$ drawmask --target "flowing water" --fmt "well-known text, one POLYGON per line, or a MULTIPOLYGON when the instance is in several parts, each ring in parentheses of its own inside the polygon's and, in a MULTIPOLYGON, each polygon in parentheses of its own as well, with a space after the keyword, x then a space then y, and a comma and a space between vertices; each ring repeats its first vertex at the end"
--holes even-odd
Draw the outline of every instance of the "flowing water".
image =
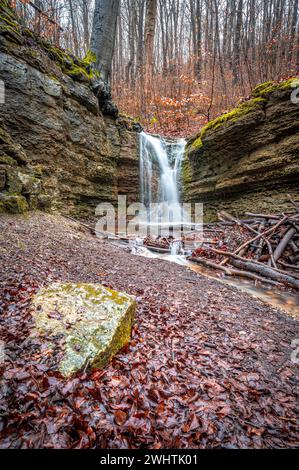
MULTIPOLYGON (((140 134, 140 179, 141 201, 146 207, 151 209, 151 206, 155 203, 161 207, 163 203, 168 203, 168 208, 172 213, 173 222, 181 222, 182 218, 182 213, 180 205, 180 180, 182 163, 185 149, 186 141, 181 139, 175 141, 171 140, 163 139, 158 136, 149 135, 144 132, 140 134)), ((155 221, 155 214, 153 211, 151 219, 155 221)))
POLYGON ((198 265, 187 260, 185 256, 169 254, 159 254, 151 251, 144 247, 143 246, 137 254, 137 255, 152 259, 161 259, 165 261, 175 263, 185 267, 190 270, 204 276, 230 286, 234 287, 243 292, 245 292, 271 306, 282 310, 294 318, 299 319, 299 296, 285 291, 281 291, 261 285, 257 286, 253 284, 251 280, 240 279, 233 277, 228 277, 222 274, 218 276, 215 270, 198 265))
MULTIPOLYGON (((142 202, 146 207, 150 207, 154 203, 161 203, 166 202, 173 208, 174 220, 182 221, 183 215, 180 206, 180 185, 182 164, 186 142, 182 139, 176 141, 164 139, 158 136, 141 133, 140 138, 140 185, 142 202)), ((181 248, 181 242, 174 241, 170 254, 156 254, 144 247, 138 247, 135 254, 149 258, 158 258, 167 261, 177 263, 200 274, 237 288, 254 296, 275 307, 282 309, 295 318, 299 318, 299 296, 263 286, 256 287, 251 281, 223 276, 219 277, 214 270, 205 268, 188 261, 185 256, 180 256, 181 248)), ((155 220, 155 214, 148 223, 152 223, 152 218, 155 220)))

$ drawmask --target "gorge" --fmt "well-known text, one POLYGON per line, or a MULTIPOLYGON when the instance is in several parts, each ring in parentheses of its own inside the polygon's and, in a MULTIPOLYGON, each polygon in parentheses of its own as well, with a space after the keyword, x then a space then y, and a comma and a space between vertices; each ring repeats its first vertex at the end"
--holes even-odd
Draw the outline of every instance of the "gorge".
MULTIPOLYGON (((298 444, 297 407, 299 288, 299 103, 294 97, 299 83, 290 64, 291 76, 277 77, 274 57, 280 57, 281 65, 293 62, 298 0, 288 2, 286 29, 294 23, 289 41, 285 35, 279 43, 264 38, 262 18, 281 2, 267 1, 256 18, 254 2, 203 2, 195 0, 137 0, 86 0, 54 1, 0 0, 0 449, 94 449, 91 465, 85 453, 83 465, 95 466, 101 449, 162 452, 166 449, 194 450, 217 449, 297 448, 298 444), (161 21, 170 6, 174 23, 179 25, 184 40, 176 42, 173 61, 166 39, 180 37, 161 21), (204 223, 191 224, 181 203, 204 203, 204 223), (252 96, 245 96, 245 78, 251 85, 257 65, 262 79, 275 79, 252 89, 252 96), (135 108, 134 118, 121 113, 112 98, 121 104, 123 109, 135 108), (220 114, 237 95, 236 109, 220 114), (228 36, 227 3, 234 26, 228 36), (87 7, 93 5, 93 34, 89 31, 92 17, 87 7), (249 56, 241 58, 245 46, 249 56), (153 134, 164 128, 164 135, 153 134)), ((82 465, 78 453, 72 466, 82 465)), ((138 460, 121 458, 130 465, 138 460)))
POLYGON ((175 148, 174 143, 164 143, 155 136, 139 135, 141 128, 133 119, 120 115, 115 115, 109 103, 109 96, 97 91, 95 78, 88 77, 88 63, 78 62, 64 52, 33 36, 15 23, 15 30, 10 29, 4 15, 0 20, 0 78, 5 84, 5 103, 1 105, 0 208, 2 212, 18 212, 38 208, 58 211, 81 217, 92 216, 98 203, 102 201, 116 203, 118 194, 126 194, 129 202, 141 201, 149 201, 151 197, 149 186, 158 191, 157 178, 152 180, 151 172, 155 169, 147 158, 150 146, 163 160, 157 162, 161 170, 160 199, 165 197, 172 201, 177 199, 176 189, 179 179, 184 202, 203 202, 205 221, 217 220, 217 210, 226 209, 241 217, 248 210, 262 211, 273 208, 283 210, 290 206, 284 195, 288 193, 295 197, 298 191, 299 119, 299 105, 291 101, 290 96, 296 85, 296 78, 279 84, 267 83, 253 91, 253 97, 228 114, 210 122, 201 134, 189 140, 183 156, 183 140, 177 142, 177 160, 169 168, 163 147, 175 148))

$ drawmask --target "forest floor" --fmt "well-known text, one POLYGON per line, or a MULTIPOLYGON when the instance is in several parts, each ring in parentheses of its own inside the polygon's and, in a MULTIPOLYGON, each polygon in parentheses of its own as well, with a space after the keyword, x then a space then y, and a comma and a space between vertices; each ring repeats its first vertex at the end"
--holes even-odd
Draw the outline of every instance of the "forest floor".
POLYGON ((5 344, 5 365, 0 371, 0 448, 179 448, 281 448, 298 446, 296 379, 298 368, 291 360, 292 341, 299 338, 299 322, 237 290, 187 270, 181 266, 158 260, 151 260, 134 256, 119 248, 101 242, 76 224, 60 216, 35 213, 28 216, 1 216, 0 257, 1 261, 0 338, 5 344), (98 283, 137 296, 138 308, 131 343, 116 356, 104 371, 83 372, 68 381, 54 371, 58 355, 41 340, 29 338, 34 323, 29 301, 40 286, 56 280, 98 283))

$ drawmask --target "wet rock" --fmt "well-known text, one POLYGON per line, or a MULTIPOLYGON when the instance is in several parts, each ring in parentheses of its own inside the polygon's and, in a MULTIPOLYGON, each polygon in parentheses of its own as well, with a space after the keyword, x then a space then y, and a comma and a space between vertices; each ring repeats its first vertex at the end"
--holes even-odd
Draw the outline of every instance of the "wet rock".
POLYGON ((259 212, 284 211, 290 206, 286 194, 290 194, 296 199, 298 192, 299 167, 298 163, 299 149, 299 106, 291 101, 294 79, 275 85, 264 84, 253 91, 253 100, 243 103, 240 107, 208 124, 201 134, 190 140, 183 167, 185 201, 194 202, 203 202, 206 222, 217 219, 217 211, 224 210, 240 215, 249 210, 259 212))
POLYGON ((136 309, 135 300, 126 294, 116 292, 96 284, 64 284, 56 283, 39 291, 33 300, 35 315, 36 327, 39 334, 51 337, 63 336, 64 355, 59 365, 59 369, 63 376, 69 377, 89 364, 96 368, 103 368, 118 351, 129 342, 136 309))

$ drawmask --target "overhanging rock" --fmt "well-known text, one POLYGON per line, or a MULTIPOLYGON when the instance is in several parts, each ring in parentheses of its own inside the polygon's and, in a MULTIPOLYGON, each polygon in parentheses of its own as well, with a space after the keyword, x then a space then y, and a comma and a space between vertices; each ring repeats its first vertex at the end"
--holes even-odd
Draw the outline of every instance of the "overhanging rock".
POLYGON ((59 365, 59 370, 64 377, 69 377, 86 366, 89 365, 95 368, 103 368, 118 351, 129 342, 131 335, 131 330, 135 315, 136 305, 134 298, 126 294, 113 291, 97 284, 72 284, 54 283, 38 292, 33 299, 36 326, 38 333, 49 338, 60 336, 64 337, 64 355, 59 365))

